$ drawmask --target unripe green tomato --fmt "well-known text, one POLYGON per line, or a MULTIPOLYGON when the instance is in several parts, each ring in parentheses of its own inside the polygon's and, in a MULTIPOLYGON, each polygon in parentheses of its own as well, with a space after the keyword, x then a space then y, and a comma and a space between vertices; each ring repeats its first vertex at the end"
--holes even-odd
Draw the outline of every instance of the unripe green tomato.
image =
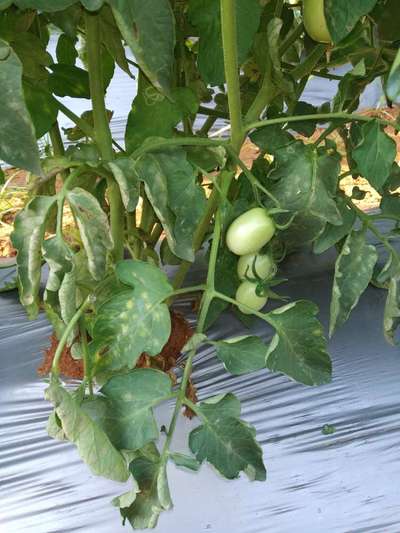
POLYGON ((324 0, 304 0, 303 5, 303 20, 305 28, 309 36, 315 41, 323 43, 332 43, 332 39, 327 24, 324 9, 324 0))
POLYGON ((266 244, 271 240, 275 232, 275 226, 273 221, 264 208, 253 208, 239 216, 230 226, 227 231, 226 240, 227 247, 235 254, 241 256, 257 252, 266 244))
MULTIPOLYGON (((261 297, 256 294, 256 290, 257 284, 253 283, 249 281, 243 281, 239 286, 236 293, 236 299, 239 303, 247 306, 253 310, 258 311, 264 307, 267 302, 268 298, 267 296, 261 297)), ((245 314, 251 314, 251 311, 241 306, 238 307, 240 311, 245 314)))
POLYGON ((266 254, 248 254, 240 257, 237 267, 237 272, 240 280, 244 280, 248 278, 256 279, 255 273, 260 279, 267 279, 273 276, 276 271, 276 267, 272 258, 266 254))

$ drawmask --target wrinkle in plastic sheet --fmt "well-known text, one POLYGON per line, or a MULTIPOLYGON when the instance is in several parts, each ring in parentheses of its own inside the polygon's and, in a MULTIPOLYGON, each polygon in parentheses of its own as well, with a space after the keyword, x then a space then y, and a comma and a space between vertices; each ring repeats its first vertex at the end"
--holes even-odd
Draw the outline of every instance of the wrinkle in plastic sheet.
MULTIPOLYGON (((225 481, 205 464, 197 475, 169 466, 169 475, 174 511, 161 514, 157 531, 161 533, 289 533, 296 532, 321 533, 379 532, 394 533, 400 531, 400 466, 399 455, 400 425, 399 396, 400 357, 398 350, 385 343, 381 329, 385 292, 369 287, 347 324, 329 342, 335 372, 332 383, 322 387, 310 388, 291 382, 284 376, 263 371, 240 377, 229 376, 216 359, 210 347, 203 348, 196 359, 193 376, 201 399, 229 390, 239 397, 243 406, 243 417, 256 427, 268 472, 267 483, 250 482, 243 476, 235 481, 225 481), (325 424, 334 425, 336 432, 325 436, 321 431, 325 424)), ((6 533, 40 533, 77 532, 116 533, 130 530, 121 525, 118 511, 110 505, 111 498, 125 490, 125 486, 93 476, 81 461, 73 445, 52 441, 44 430, 50 407, 42 397, 46 384, 35 375, 43 347, 47 345, 50 328, 44 317, 34 322, 28 322, 15 293, 0 295, 0 531, 6 533)), ((332 256, 326 255, 317 258, 306 252, 289 257, 286 268, 295 276, 284 286, 284 292, 293 299, 309 298, 320 305, 322 322, 327 326, 332 278, 332 256)), ((244 327, 228 312, 212 330, 212 338, 224 338, 245 333, 244 327)), ((181 417, 174 441, 175 449, 185 451, 187 444, 187 433, 198 423, 181 417)), ((160 424, 168 422, 172 407, 170 403, 161 408, 157 416, 160 424)), ((272 333, 265 324, 257 324, 253 329, 268 342, 272 333)), ((192 277, 197 280, 202 268, 199 264, 192 277)))

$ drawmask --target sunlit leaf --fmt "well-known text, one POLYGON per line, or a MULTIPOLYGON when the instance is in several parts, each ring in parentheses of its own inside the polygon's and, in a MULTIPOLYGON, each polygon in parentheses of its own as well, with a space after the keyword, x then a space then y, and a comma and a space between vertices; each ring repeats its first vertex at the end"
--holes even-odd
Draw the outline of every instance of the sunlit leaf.
POLYGON ((255 429, 239 418, 240 414, 240 402, 232 393, 217 397, 201 402, 196 408, 200 411, 202 424, 191 432, 189 438, 189 447, 200 463, 206 460, 210 463, 227 479, 234 479, 238 477, 241 471, 245 472, 250 480, 265 481, 266 473, 262 457, 262 450, 255 439, 255 429))
POLYGON ((216 352, 217 357, 223 362, 226 369, 231 373, 235 375, 240 375, 256 371, 266 367, 267 346, 262 341, 259 337, 251 336, 246 336, 215 342, 216 352))
POLYGON ((317 306, 310 302, 300 301, 285 306, 268 313, 268 320, 275 329, 276 333, 269 346, 267 356, 267 367, 273 371, 282 372, 296 381, 308 385, 321 385, 330 382, 332 370, 331 361, 327 349, 327 345, 322 326, 316 317, 318 310, 317 306))

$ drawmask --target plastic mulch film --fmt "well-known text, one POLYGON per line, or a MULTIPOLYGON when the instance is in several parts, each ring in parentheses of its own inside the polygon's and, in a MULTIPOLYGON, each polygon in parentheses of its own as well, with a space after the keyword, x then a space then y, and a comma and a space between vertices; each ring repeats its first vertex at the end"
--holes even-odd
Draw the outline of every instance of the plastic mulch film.
MULTIPOLYGON (((161 514, 157 531, 161 533, 336 533, 374 532, 397 533, 400 529, 400 462, 399 451, 400 431, 400 353, 384 341, 381 327, 385 292, 369 287, 347 324, 329 342, 335 371, 332 383, 323 387, 311 388, 294 383, 284 376, 263 371, 240 377, 229 376, 214 356, 212 347, 203 348, 196 358, 193 377, 201 399, 231 390, 243 403, 243 418, 255 425, 268 471, 267 483, 249 482, 244 476, 235 481, 227 481, 218 476, 210 466, 204 465, 197 475, 169 466, 170 487, 175 506, 173 511, 161 514)), ((72 445, 51 440, 46 434, 45 427, 50 407, 42 397, 46 384, 37 377, 36 369, 41 359, 40 351, 48 342, 50 328, 43 316, 36 322, 28 322, 15 292, 0 295, 0 531, 6 533, 23 533, 90 532, 102 533, 129 531, 129 526, 123 527, 117 510, 111 506, 110 499, 124 490, 125 486, 92 476, 72 445)), ((281 289, 293 299, 308 298, 319 304, 323 323, 327 325, 332 281, 332 256, 326 255, 318 258, 307 253, 291 255, 285 267, 296 275, 281 289)), ((224 338, 245 333, 244 327, 228 312, 212 330, 212 338, 224 338)), ((188 432, 198 423, 181 417, 174 442, 177 451, 186 451, 188 432)), ((267 341, 273 332, 264 324, 256 323, 253 329, 267 341)), ((158 415, 160 425, 168 422, 172 404, 160 408, 158 415)))

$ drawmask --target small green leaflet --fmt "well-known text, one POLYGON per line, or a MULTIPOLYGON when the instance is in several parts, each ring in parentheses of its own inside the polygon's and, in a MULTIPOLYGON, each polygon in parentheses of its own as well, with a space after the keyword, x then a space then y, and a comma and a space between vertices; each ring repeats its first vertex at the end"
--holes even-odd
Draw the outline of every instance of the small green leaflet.
POLYGON ((18 273, 21 303, 25 307, 30 318, 35 318, 39 310, 39 302, 38 295, 41 275, 42 247, 42 242, 44 238, 46 226, 46 221, 51 209, 55 204, 55 198, 47 196, 37 196, 27 204, 24 210, 20 212, 15 221, 14 226, 14 230, 11 237, 13 245, 18 251, 17 257, 18 273))
POLYGON ((67 193, 67 199, 76 218, 82 240, 88 259, 89 271, 95 280, 99 280, 103 278, 106 268, 106 259, 107 251, 113 249, 113 244, 108 221, 107 215, 102 209, 96 198, 88 192, 81 188, 77 187, 67 193))
POLYGON ((12 49, 4 41, 0 40, 0 84, 2 88, 0 95, 0 158, 10 165, 30 171, 37 175, 41 175, 39 155, 34 128, 24 100, 22 84, 22 64, 12 49))
POLYGON ((328 28, 334 43, 338 43, 348 35, 353 29, 361 17, 367 15, 374 7, 378 0, 325 0, 324 5, 328 28))
POLYGON ((259 337, 253 336, 246 336, 213 343, 216 348, 216 355, 224 364, 225 368, 231 373, 235 375, 240 375, 256 371, 266 367, 267 346, 262 341, 259 337))
POLYGON ((333 285, 330 315, 330 335, 332 335, 336 329, 345 323, 351 312, 358 303, 360 297, 367 287, 373 275, 378 256, 375 247, 366 243, 366 239, 365 232, 353 230, 348 236, 337 259, 335 267, 335 276, 333 285))
POLYGON ((58 114, 58 106, 52 94, 33 84, 24 83, 23 87, 25 102, 34 126, 36 134, 36 138, 40 138, 48 132, 56 121, 58 114))
POLYGON ((316 305, 307 301, 298 301, 287 305, 268 313, 268 322, 277 330, 268 349, 267 360, 267 368, 273 371, 282 372, 296 381, 311 386, 320 385, 331 382, 332 367, 322 326, 316 317, 318 310, 316 305))
POLYGON ((385 337, 390 344, 396 345, 395 336, 396 331, 400 325, 400 283, 399 279, 394 277, 390 280, 389 285, 388 294, 385 306, 384 315, 384 331, 385 337))
POLYGON ((386 86, 386 92, 389 99, 394 102, 398 103, 400 99, 400 49, 397 53, 395 60, 392 66, 386 86))
POLYGON ((108 399, 108 406, 106 415, 110 438, 115 446, 119 449, 136 450, 141 448, 149 442, 157 439, 159 435, 158 427, 153 415, 152 408, 169 398, 172 392, 172 383, 169 375, 154 369, 136 369, 125 374, 114 376, 101 388, 101 393, 108 399))
POLYGON ((87 71, 73 65, 63 64, 54 64, 50 66, 52 72, 49 77, 49 86, 52 92, 58 96, 62 97, 67 96, 75 98, 83 98, 90 99, 89 76, 87 71))
POLYGON ((129 491, 117 497, 113 498, 112 505, 121 509, 128 508, 132 505, 136 498, 138 493, 140 492, 139 486, 137 484, 136 480, 132 478, 133 484, 133 488, 129 491))
POLYGON ((188 163, 185 151, 176 147, 173 151, 169 150, 144 155, 135 161, 135 170, 139 179, 145 183, 146 194, 163 226, 171 251, 180 258, 192 262, 194 258, 193 239, 194 232, 206 208, 206 198, 204 192, 197 182, 197 176, 192 166, 188 163))
POLYGON ((384 133, 378 121, 372 121, 362 125, 362 139, 358 146, 354 149, 352 155, 357 164, 359 172, 365 177, 376 190, 380 191, 390 174, 396 157, 396 142, 384 133))
POLYGON ((98 309, 93 329, 94 349, 98 352, 106 347, 106 353, 99 359, 98 364, 102 369, 115 370, 126 367, 133 368, 138 358, 144 351, 153 356, 159 353, 169 338, 171 327, 169 310, 164 301, 173 291, 166 276, 162 271, 152 264, 139 261, 127 260, 117 264, 116 273, 119 280, 127 286, 125 291, 119 292, 109 299, 98 309))
POLYGON ((172 503, 169 490, 165 463, 161 461, 160 456, 156 448, 152 453, 147 453, 146 449, 135 458, 130 464, 130 470, 139 487, 140 492, 137 495, 133 503, 127 508, 121 508, 121 514, 124 520, 128 519, 131 525, 135 529, 155 528, 157 524, 159 516, 161 512, 172 508, 172 503))
MULTIPOLYGON (((205 82, 212 85, 218 85, 223 84, 225 80, 221 28, 221 23, 220 2, 213 0, 190 0, 188 15, 190 21, 198 31, 200 36, 198 58, 199 70, 205 82)), ((240 23, 238 26, 238 57, 239 65, 242 65, 246 59, 252 44, 254 36, 259 26, 262 9, 261 1, 256 0, 236 0, 235 4, 237 19, 240 23)))
POLYGON ((177 467, 181 467, 193 471, 198 471, 202 465, 196 459, 190 456, 180 453, 169 453, 170 460, 171 459, 177 467))
POLYGON ((189 438, 189 447, 200 463, 206 460, 210 463, 227 479, 234 479, 238 477, 241 471, 245 472, 250 480, 264 481, 266 477, 266 472, 262 457, 262 450, 255 438, 255 429, 239 418, 240 414, 240 402, 232 393, 204 401, 197 407, 202 424, 191 432, 189 438))
POLYGON ((87 464, 93 473, 107 478, 113 480, 123 482, 128 479, 129 473, 123 456, 114 448, 109 439, 102 429, 82 410, 77 399, 72 396, 57 382, 53 381, 46 391, 46 398, 54 405, 56 414, 61 423, 63 432, 68 440, 75 444, 81 457, 87 464))
POLYGON ((139 66, 155 87, 168 95, 172 84, 175 40, 175 22, 173 12, 169 0, 117 0, 107 0, 112 9, 116 22, 123 37, 131 49, 139 66))
POLYGON ((63 430, 61 422, 55 410, 50 413, 46 426, 46 430, 49 436, 55 440, 66 441, 67 439, 63 430))

